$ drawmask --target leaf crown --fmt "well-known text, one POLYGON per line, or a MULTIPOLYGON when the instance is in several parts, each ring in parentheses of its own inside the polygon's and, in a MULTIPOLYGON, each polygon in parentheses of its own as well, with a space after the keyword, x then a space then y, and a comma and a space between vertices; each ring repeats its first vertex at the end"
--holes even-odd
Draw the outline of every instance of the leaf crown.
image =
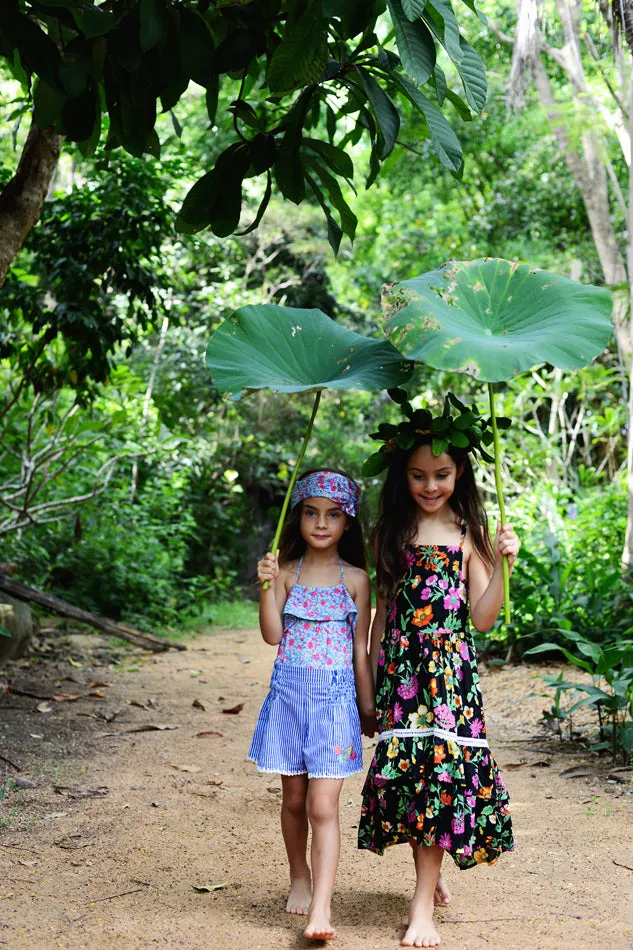
MULTIPOLYGON (((466 452, 478 452, 485 461, 493 462, 494 458, 484 448, 492 443, 494 438, 491 417, 485 418, 480 414, 474 404, 468 409, 451 391, 446 396, 442 414, 434 416, 428 408, 414 409, 409 401, 408 393, 404 389, 396 388, 387 390, 391 399, 401 406, 405 419, 397 425, 389 423, 381 423, 376 431, 369 437, 384 443, 379 449, 365 460, 363 467, 363 475, 375 475, 387 468, 395 459, 399 451, 408 451, 420 444, 431 444, 433 456, 439 456, 451 446, 466 452)), ((496 417, 496 426, 504 431, 510 427, 512 421, 505 417, 496 417)))

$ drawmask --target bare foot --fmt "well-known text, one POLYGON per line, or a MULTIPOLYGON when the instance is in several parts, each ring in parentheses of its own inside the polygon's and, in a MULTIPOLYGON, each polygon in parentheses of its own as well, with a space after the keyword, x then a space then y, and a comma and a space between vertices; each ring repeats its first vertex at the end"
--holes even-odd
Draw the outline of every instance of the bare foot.
POLYGON ((451 903, 452 898, 452 894, 442 875, 440 875, 434 893, 434 904, 437 906, 445 906, 451 903))
POLYGON ((286 912, 294 914, 307 916, 311 901, 312 896, 310 878, 297 878, 291 881, 291 885, 286 907, 286 912))
POLYGON ((310 912, 308 923, 304 931, 304 937, 309 940, 320 941, 325 941, 334 939, 337 933, 330 922, 329 913, 322 911, 314 910, 310 912))
POLYGON ((437 947, 441 941, 433 922, 433 907, 427 908, 423 903, 416 904, 414 898, 411 908, 407 930, 401 942, 401 946, 412 947, 437 947))

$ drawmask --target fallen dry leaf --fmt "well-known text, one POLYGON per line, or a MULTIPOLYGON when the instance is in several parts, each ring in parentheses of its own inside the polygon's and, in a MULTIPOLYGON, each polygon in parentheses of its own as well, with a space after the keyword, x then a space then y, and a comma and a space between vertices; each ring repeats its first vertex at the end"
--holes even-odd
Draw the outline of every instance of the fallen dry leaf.
POLYGON ((206 707, 202 701, 196 698, 192 703, 192 707, 202 709, 200 710, 206 711, 206 707))
POLYGON ((223 785, 222 780, 209 780, 208 779, 207 784, 213 786, 219 786, 223 785))
POLYGON ((108 787, 102 786, 95 788, 76 788, 64 786, 54 786, 55 792, 73 799, 94 798, 101 798, 106 796, 109 790, 108 787))
POLYGON ((124 731, 130 733, 153 731, 160 731, 173 730, 178 728, 178 725, 172 724, 144 724, 124 731))
POLYGON ((196 734, 196 737, 221 737, 224 735, 218 731, 210 730, 202 731, 196 734))
POLYGON ((240 703, 228 709, 224 709, 221 711, 225 714, 238 714, 244 708, 244 703, 240 703))
POLYGON ((173 764, 172 762, 171 767, 183 772, 195 773, 201 771, 203 768, 195 765, 189 765, 173 764))
POLYGON ((100 688, 111 687, 109 686, 111 685, 106 682, 102 681, 93 681, 88 684, 88 688, 100 688))
POLYGON ((192 887, 196 892, 203 893, 207 893, 217 891, 226 887, 226 882, 219 884, 208 884, 192 885, 192 887))
POLYGON ((97 690, 93 690, 88 693, 89 698, 90 697, 97 698, 105 698, 105 694, 102 692, 97 690))
POLYGON ((137 707, 147 710, 151 708, 151 707, 137 700, 133 699, 128 701, 128 704, 137 707))
POLYGON ((59 702, 72 702, 82 698, 82 694, 62 693, 64 694, 58 694, 53 696, 54 701, 59 702))
POLYGON ((49 703, 43 702, 38 704, 36 708, 38 712, 43 713, 48 713, 52 711, 52 707, 49 703))
POLYGON ((74 834, 61 839, 56 840, 55 844, 64 849, 72 850, 86 847, 91 844, 91 840, 83 840, 81 834, 74 834))

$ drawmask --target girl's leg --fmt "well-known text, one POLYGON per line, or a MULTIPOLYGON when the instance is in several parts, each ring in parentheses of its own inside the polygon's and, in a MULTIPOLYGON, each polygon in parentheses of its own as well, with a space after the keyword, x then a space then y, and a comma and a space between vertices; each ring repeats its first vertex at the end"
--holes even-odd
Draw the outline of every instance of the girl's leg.
POLYGON ((308 821, 306 809, 306 799, 308 787, 307 774, 292 776, 281 776, 283 793, 281 813, 281 827, 289 863, 290 877, 290 891, 286 906, 286 911, 293 914, 307 915, 312 896, 310 869, 306 859, 308 831, 308 821))
POLYGON ((416 886, 410 909, 408 927, 406 932, 401 942, 402 946, 417 947, 437 947, 440 943, 440 938, 433 923, 434 901, 434 895, 439 881, 441 865, 444 853, 442 849, 437 846, 415 845, 413 849, 416 872, 416 886))
POLYGON ((318 779, 309 780, 307 802, 307 812, 312 832, 311 858, 313 881, 313 895, 308 914, 308 923, 304 932, 305 937, 312 940, 327 940, 335 938, 335 931, 330 922, 331 903, 340 850, 339 801, 343 779, 318 779))
MULTIPOLYGON (((434 904, 437 906, 445 906, 451 903, 452 899, 452 894, 442 874, 440 872, 434 895, 434 904)), ((409 843, 414 852, 417 846, 414 841, 410 840, 409 843)))

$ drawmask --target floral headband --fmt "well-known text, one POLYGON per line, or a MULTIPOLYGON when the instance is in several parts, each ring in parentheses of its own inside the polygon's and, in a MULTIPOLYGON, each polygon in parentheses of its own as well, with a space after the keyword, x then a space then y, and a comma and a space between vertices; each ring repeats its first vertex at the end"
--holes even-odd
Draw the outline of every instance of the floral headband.
MULTIPOLYGON (((453 393, 447 393, 442 414, 434 417, 427 408, 414 410, 404 389, 388 389, 389 396, 400 405, 406 418, 400 424, 381 423, 371 438, 385 442, 378 451, 367 458, 363 466, 363 475, 375 475, 387 468, 397 457, 399 452, 408 451, 420 445, 431 444, 433 456, 438 456, 452 446, 466 452, 478 452, 485 461, 494 462, 493 457, 486 452, 482 445, 487 446, 493 442, 491 418, 485 419, 477 410, 474 403, 469 410, 453 393)), ((496 417, 497 428, 504 430, 509 428, 511 420, 505 417, 496 417)))
POLYGON ((361 490, 351 479, 344 475, 326 470, 309 474, 295 483, 291 498, 291 509, 304 500, 313 497, 325 497, 331 499, 347 514, 355 517, 359 509, 361 490))

